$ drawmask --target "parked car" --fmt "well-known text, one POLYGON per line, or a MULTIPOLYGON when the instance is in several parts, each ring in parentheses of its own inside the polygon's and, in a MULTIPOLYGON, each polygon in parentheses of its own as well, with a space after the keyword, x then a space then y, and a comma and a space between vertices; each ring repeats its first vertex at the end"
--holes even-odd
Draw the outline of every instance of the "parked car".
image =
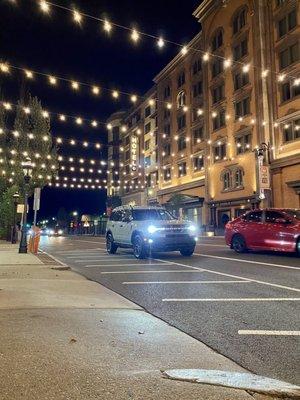
POLYGON ((232 221, 227 223, 225 230, 225 236, 226 244, 239 253, 249 250, 266 250, 286 252, 298 252, 300 255, 300 210, 296 209, 259 209, 248 212, 232 221))
POLYGON ((174 251, 179 250, 183 256, 191 256, 194 251, 197 239, 197 231, 196 226, 191 223, 185 221, 181 221, 176 218, 168 211, 161 207, 139 207, 121 206, 113 210, 107 224, 106 233, 106 246, 108 253, 112 254, 116 253, 118 247, 133 248, 134 256, 139 259, 145 258, 149 253, 150 250, 157 251, 174 251))

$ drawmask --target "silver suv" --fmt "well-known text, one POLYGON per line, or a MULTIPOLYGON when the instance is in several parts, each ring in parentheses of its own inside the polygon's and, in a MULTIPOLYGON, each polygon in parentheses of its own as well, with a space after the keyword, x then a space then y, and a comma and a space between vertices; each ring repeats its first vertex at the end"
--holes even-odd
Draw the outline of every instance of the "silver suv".
POLYGON ((197 231, 196 226, 189 222, 176 219, 170 212, 161 207, 120 206, 114 209, 107 224, 106 233, 106 246, 108 253, 115 254, 118 247, 127 248, 133 248, 134 256, 139 259, 147 257, 150 251, 174 251, 179 250, 183 256, 191 256, 194 251, 197 239, 197 231))

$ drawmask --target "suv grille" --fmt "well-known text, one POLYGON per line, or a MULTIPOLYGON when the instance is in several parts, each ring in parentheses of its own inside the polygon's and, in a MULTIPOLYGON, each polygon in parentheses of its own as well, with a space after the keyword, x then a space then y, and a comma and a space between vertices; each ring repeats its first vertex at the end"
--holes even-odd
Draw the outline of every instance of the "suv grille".
POLYGON ((164 227, 164 229, 166 232, 175 233, 175 232, 178 233, 183 233, 187 231, 187 227, 183 225, 168 225, 164 227))

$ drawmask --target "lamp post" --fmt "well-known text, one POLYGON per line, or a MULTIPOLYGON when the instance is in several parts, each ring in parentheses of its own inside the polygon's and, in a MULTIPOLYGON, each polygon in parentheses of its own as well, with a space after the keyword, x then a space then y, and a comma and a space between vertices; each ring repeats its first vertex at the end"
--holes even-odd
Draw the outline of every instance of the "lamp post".
POLYGON ((24 175, 24 207, 23 218, 21 235, 21 239, 19 249, 19 253, 27 253, 27 226, 26 228, 27 220, 27 215, 28 193, 28 188, 31 176, 32 176, 32 171, 33 167, 30 158, 25 158, 27 159, 23 162, 22 163, 22 167, 24 175))
POLYGON ((13 225, 11 231, 11 243, 14 244, 17 242, 16 227, 16 218, 17 210, 18 200, 20 196, 18 192, 15 192, 13 196, 14 209, 13 216, 13 225))

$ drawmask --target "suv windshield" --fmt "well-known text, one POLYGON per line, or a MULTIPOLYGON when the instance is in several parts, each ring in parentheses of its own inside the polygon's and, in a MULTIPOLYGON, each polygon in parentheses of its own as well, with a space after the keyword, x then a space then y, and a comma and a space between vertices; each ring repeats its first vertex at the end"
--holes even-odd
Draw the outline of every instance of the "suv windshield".
POLYGON ((300 220, 300 210, 294 209, 296 210, 287 209, 285 209, 283 210, 285 214, 286 214, 290 217, 296 218, 296 219, 300 220))
POLYGON ((174 220, 176 219, 171 213, 166 210, 162 209, 136 209, 132 211, 133 219, 138 221, 153 220, 174 220))

